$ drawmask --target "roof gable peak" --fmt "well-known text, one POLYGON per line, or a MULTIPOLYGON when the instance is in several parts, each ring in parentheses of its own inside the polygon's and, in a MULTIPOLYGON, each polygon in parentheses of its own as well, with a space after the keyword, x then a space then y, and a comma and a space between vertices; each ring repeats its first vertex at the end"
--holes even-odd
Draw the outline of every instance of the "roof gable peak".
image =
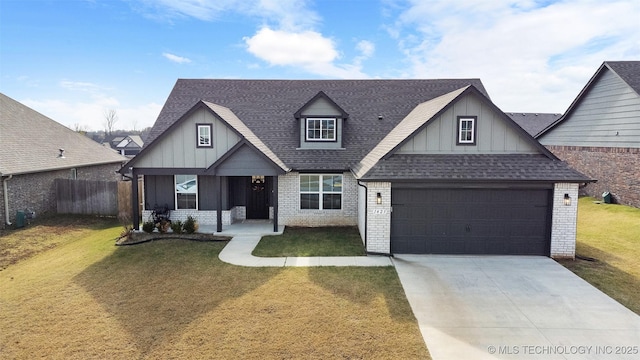
MULTIPOLYGON (((307 102, 298 110, 294 114, 295 118, 300 119, 303 115, 304 111, 319 100, 325 100, 341 114, 340 116, 344 119, 348 118, 349 114, 343 109, 332 99, 328 95, 322 91, 319 91, 316 95, 307 102)), ((323 115, 322 113, 317 115, 323 115)))

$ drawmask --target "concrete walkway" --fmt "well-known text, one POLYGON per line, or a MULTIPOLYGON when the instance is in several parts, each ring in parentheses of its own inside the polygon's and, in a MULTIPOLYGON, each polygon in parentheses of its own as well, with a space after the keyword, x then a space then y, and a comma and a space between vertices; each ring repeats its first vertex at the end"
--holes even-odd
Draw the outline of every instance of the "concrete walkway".
POLYGON ((253 250, 261 239, 262 235, 239 235, 233 237, 220 253, 219 258, 223 261, 234 265, 252 267, 284 267, 288 266, 292 267, 325 266, 392 266, 391 258, 384 256, 355 256, 333 257, 256 257, 251 254, 253 250))
POLYGON ((433 360, 479 359, 640 359, 640 317, 583 280, 550 258, 530 256, 457 256, 435 255, 396 255, 393 262, 433 360))

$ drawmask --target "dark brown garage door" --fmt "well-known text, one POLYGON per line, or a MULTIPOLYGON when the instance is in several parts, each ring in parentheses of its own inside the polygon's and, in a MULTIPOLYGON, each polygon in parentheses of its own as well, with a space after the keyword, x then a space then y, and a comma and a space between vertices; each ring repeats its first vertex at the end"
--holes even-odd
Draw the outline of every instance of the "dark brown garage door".
POLYGON ((392 204, 391 253, 433 254, 503 254, 548 255, 550 240, 549 213, 550 209, 549 200, 550 190, 464 189, 394 189, 392 191, 392 204))

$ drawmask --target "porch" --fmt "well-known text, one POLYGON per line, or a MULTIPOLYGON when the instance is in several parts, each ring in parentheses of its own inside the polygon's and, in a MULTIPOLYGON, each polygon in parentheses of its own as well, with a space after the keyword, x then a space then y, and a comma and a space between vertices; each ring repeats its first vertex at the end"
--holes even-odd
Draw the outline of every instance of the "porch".
POLYGON ((278 225, 278 232, 274 231, 274 227, 273 220, 257 220, 250 219, 246 220, 237 221, 231 224, 222 224, 222 231, 217 231, 217 225, 200 225, 197 233, 211 234, 234 237, 235 236, 244 236, 248 235, 253 236, 280 235, 284 232, 285 225, 278 225))

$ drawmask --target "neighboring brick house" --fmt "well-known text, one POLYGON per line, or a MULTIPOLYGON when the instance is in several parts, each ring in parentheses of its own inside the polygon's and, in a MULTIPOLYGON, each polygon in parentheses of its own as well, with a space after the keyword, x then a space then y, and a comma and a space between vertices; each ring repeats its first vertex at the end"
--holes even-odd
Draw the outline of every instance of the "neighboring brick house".
MULTIPOLYGON (((274 226, 358 226, 368 253, 519 254, 574 257, 578 187, 591 179, 568 167, 493 104, 479 79, 413 80, 180 80, 176 83, 150 133, 143 150, 120 171, 144 178, 144 209, 141 215, 146 222, 155 206, 169 206, 172 220, 194 216, 203 224, 216 226, 219 232, 226 225, 247 219, 270 219, 274 226)), ((134 226, 139 229, 138 209, 134 206, 134 226)), ((132 187, 133 198, 137 197, 137 187, 132 187)))
POLYGON ((582 193, 600 199, 604 192, 609 192, 617 203, 640 207, 640 61, 609 61, 603 63, 579 94, 562 117, 547 127, 537 135, 537 139, 557 156, 588 176, 598 181, 582 189, 582 193))
POLYGON ((54 182, 55 178, 72 178, 92 180, 116 180, 122 177, 117 172, 128 159, 105 147, 22 104, 0 93, 0 177, 2 184, 0 184, 0 213, 3 227, 14 223, 17 211, 32 210, 37 216, 56 212, 56 204, 54 182))

